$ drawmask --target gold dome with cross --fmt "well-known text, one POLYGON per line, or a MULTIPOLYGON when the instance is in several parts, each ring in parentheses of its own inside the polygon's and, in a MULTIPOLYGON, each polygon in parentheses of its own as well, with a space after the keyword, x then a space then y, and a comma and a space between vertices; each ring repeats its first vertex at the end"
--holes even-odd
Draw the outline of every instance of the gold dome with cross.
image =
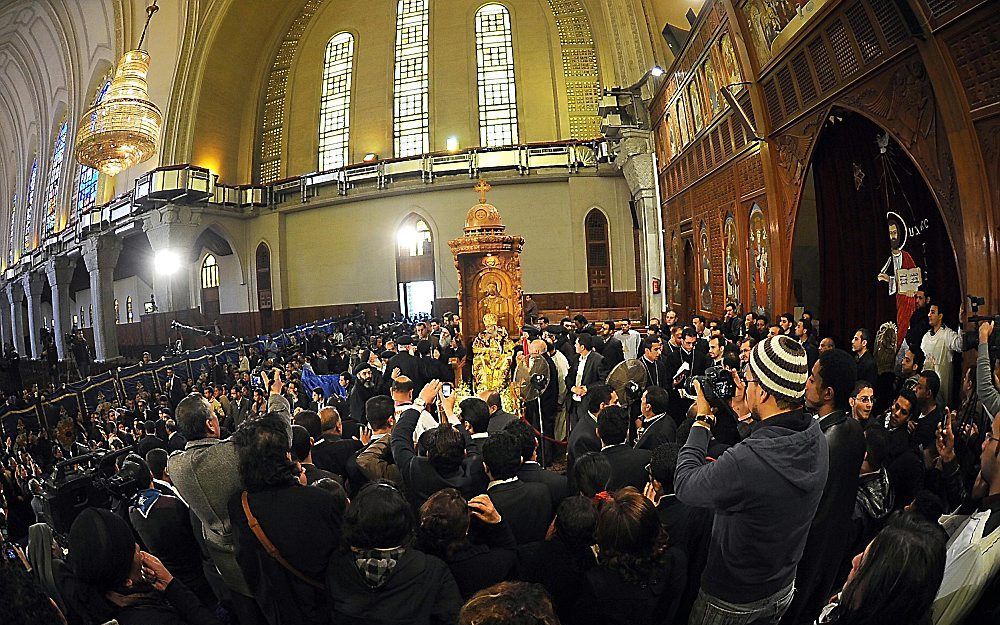
POLYGON ((480 234, 500 234, 504 232, 505 228, 498 210, 495 206, 486 202, 486 194, 491 190, 492 186, 481 178, 473 189, 479 194, 479 203, 471 207, 467 214, 464 231, 467 235, 480 234))

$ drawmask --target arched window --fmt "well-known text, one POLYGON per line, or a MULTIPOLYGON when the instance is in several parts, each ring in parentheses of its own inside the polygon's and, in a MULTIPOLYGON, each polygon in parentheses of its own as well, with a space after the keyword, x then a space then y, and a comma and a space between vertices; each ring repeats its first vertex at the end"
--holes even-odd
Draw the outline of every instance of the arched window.
MULTIPOLYGON (((96 205, 97 191, 99 176, 99 171, 86 166, 80 165, 75 196, 75 210, 71 211, 70 218, 71 223, 75 223, 81 216, 96 205)), ((94 100, 95 105, 101 102, 110 87, 111 81, 107 80, 98 91, 94 100)))
POLYGON ((8 257, 7 264, 8 267, 12 266, 14 262, 15 248, 15 230, 16 222, 17 200, 18 196, 15 192, 12 196, 11 201, 9 215, 8 257))
POLYGON ((88 306, 88 314, 89 324, 92 328, 93 326, 93 305, 91 304, 89 305, 88 306))
POLYGON ((267 245, 261 241, 256 251, 256 269, 257 283, 258 309, 270 311, 273 307, 271 287, 271 270, 270 251, 267 245))
POLYGON ((219 269, 216 257, 209 253, 205 258, 202 266, 201 275, 201 284, 203 289, 214 288, 219 287, 219 269))
POLYGON ((399 297, 400 311, 406 316, 413 316, 423 313, 431 314, 436 296, 433 239, 428 223, 418 215, 412 213, 403 222, 397 231, 397 252, 396 256, 397 286, 399 297))
POLYGON ((319 145, 319 170, 324 171, 341 167, 348 163, 349 153, 350 110, 354 45, 354 37, 349 33, 336 34, 328 43, 325 55, 323 85, 320 110, 319 145))
POLYGON ((134 321, 133 304, 132 296, 128 296, 126 300, 126 323, 131 323, 134 321))
POLYGON ((610 307, 611 292, 610 275, 610 253, 608 221, 601 210, 594 208, 588 214, 585 221, 586 253, 587 257, 588 289, 591 301, 590 306, 596 308, 610 307))
POLYGON ((28 253, 33 247, 33 212, 35 203, 38 163, 37 154, 31 167, 25 199, 24 214, 24 237, 23 250, 28 253))
POLYGON ((497 4, 488 4, 479 9, 475 16, 476 47, 477 51, 480 131, 482 146, 500 146, 516 144, 518 140, 517 108, 510 12, 504 6, 497 4))
POLYGON ((416 219, 401 226, 397 233, 398 253, 401 256, 408 256, 412 257, 428 255, 432 253, 431 246, 431 233, 429 228, 425 221, 417 217, 416 219))
POLYGON ((46 197, 46 212, 44 226, 44 232, 46 236, 55 231, 57 211, 60 203, 59 191, 67 141, 68 122, 63 121, 60 125, 53 147, 49 169, 49 179, 46 197))
POLYGON ((429 151, 428 54, 429 0, 398 0, 397 7, 394 77, 394 97, 393 120, 394 154, 397 158, 422 154, 429 151))
POLYGON ((119 301, 116 297, 114 300, 114 306, 115 320, 116 324, 120 323, 120 310, 119 301))
POLYGON ((82 305, 80 308, 80 316, 79 314, 80 322, 80 327, 82 327, 87 324, 86 323, 85 309, 82 305))

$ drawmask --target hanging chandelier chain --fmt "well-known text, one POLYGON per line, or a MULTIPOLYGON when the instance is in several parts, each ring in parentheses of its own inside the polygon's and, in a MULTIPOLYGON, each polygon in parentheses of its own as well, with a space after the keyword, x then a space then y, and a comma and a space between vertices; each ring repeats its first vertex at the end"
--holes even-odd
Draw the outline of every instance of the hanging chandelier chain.
POLYGON ((145 23, 140 39, 137 46, 137 50, 142 48, 149 25, 153 16, 159 9, 157 5, 157 0, 153 0, 152 4, 146 8, 147 17, 145 23))

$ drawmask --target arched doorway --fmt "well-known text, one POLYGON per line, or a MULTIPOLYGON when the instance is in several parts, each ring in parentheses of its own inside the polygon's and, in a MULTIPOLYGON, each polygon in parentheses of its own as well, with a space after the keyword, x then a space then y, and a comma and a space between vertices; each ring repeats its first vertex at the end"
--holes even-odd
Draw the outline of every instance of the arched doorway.
POLYGON ((271 278, 271 263, 270 250, 266 243, 260 242, 255 252, 255 261, 257 304, 261 317, 262 327, 271 330, 271 317, 273 305, 271 278))
POLYGON ((434 248, 432 234, 426 221, 418 215, 410 214, 397 229, 396 237, 397 243, 397 289, 400 311, 405 316, 432 315, 435 298, 434 248))
POLYGON ((598 209, 594 208, 588 214, 585 220, 585 227, 588 285, 590 304, 591 308, 605 308, 611 306, 610 255, 609 232, 608 222, 603 212, 598 209))
POLYGON ((215 321, 219 316, 220 312, 219 289, 219 268, 217 258, 212 254, 207 254, 203 261, 201 269, 201 313, 210 321, 215 321))
POLYGON ((812 309, 820 322, 821 335, 832 336, 840 347, 847 347, 854 330, 864 326, 874 333, 883 322, 894 321, 900 326, 900 342, 915 305, 910 292, 917 287, 904 284, 915 276, 912 268, 919 268, 919 290, 925 291, 945 310, 947 326, 956 327, 961 299, 960 286, 954 251, 934 196, 907 153, 890 134, 861 114, 834 108, 821 130, 807 175, 796 220, 793 248, 792 272, 794 293, 799 305, 812 309), (890 244, 890 230, 896 244, 890 244))

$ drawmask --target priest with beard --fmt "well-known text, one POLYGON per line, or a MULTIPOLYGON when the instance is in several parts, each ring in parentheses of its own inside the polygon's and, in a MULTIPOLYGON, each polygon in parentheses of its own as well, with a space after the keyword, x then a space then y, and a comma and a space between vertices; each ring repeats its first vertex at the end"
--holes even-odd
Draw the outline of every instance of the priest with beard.
POLYGON ((367 364, 359 364, 354 371, 355 382, 348 398, 348 403, 350 419, 357 423, 367 423, 365 416, 365 403, 371 398, 379 394, 377 390, 377 382, 374 370, 367 364))

